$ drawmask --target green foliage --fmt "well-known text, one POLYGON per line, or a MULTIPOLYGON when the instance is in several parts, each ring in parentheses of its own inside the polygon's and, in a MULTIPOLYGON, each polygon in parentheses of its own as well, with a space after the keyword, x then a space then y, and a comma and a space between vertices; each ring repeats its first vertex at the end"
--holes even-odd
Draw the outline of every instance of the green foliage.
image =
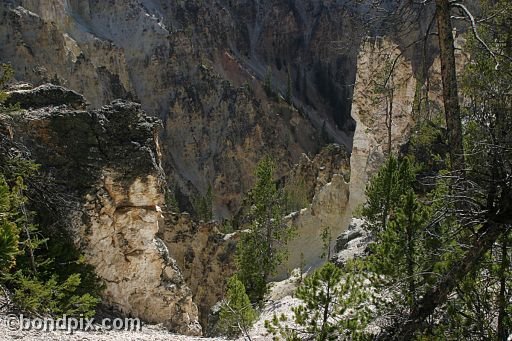
POLYGON ((263 88, 267 96, 272 99, 276 100, 278 97, 272 83, 272 70, 270 66, 267 68, 263 82, 263 88))
POLYGON ((28 190, 25 180, 35 178, 38 167, 30 161, 17 156, 12 158, 7 153, 0 156, 0 284, 6 286, 13 295, 11 300, 25 312, 43 314, 59 314, 92 316, 99 301, 99 294, 102 289, 92 267, 85 264, 82 258, 68 237, 59 231, 41 229, 34 222, 37 216, 28 209, 30 202, 25 194, 28 190))
POLYGON ((431 119, 422 118, 418 119, 410 138, 408 146, 408 151, 409 155, 413 156, 419 167, 419 172, 426 174, 435 175, 441 170, 447 168, 447 164, 445 160, 448 158, 448 146, 446 132, 444 125, 444 117, 440 112, 431 119))
POLYGON ((367 187, 368 201, 362 210, 363 218, 367 220, 367 228, 372 232, 374 240, 369 247, 370 255, 361 261, 361 266, 374 276, 371 280, 371 285, 379 292, 385 292, 385 295, 375 300, 376 312, 382 316, 410 311, 430 285, 434 284, 440 274, 447 270, 447 266, 462 253, 454 233, 459 227, 449 213, 450 206, 446 201, 449 191, 448 181, 439 178, 434 188, 422 200, 415 192, 417 171, 419 167, 406 158, 396 159, 393 155, 371 180, 367 187))
POLYGON ((286 94, 285 99, 288 104, 292 105, 292 83, 290 67, 288 64, 287 71, 287 83, 286 94))
POLYGON ((232 219, 224 219, 220 225, 219 227, 219 231, 222 233, 227 234, 233 233, 235 230, 235 228, 234 223, 232 219))
POLYGON ((46 282, 36 277, 31 277, 24 275, 20 269, 13 277, 14 283, 16 283, 14 290, 13 301, 23 310, 27 312, 57 315, 79 316, 92 317, 95 313, 95 308, 99 302, 99 298, 87 293, 80 295, 77 294, 81 284, 80 274, 76 273, 70 276, 63 281, 59 280, 57 275, 52 275, 46 282))
POLYGON ((415 180, 416 172, 416 166, 411 162, 409 158, 398 159, 391 155, 375 176, 371 180, 367 187, 365 193, 368 200, 361 209, 361 213, 365 218, 367 222, 366 227, 371 231, 376 233, 386 229, 387 220, 389 215, 396 209, 400 202, 401 196, 410 188, 415 180))
POLYGON ((252 302, 257 302, 262 300, 267 291, 267 282, 269 278, 275 271, 277 267, 286 257, 284 246, 291 237, 293 230, 283 222, 284 208, 284 193, 278 189, 273 179, 275 164, 269 157, 265 157, 258 165, 256 171, 256 183, 247 196, 252 207, 249 213, 251 221, 250 230, 242 235, 237 248, 237 256, 238 276, 244 285, 252 302))
POLYGON ((322 246, 322 252, 321 257, 322 259, 326 258, 329 261, 331 257, 331 251, 332 235, 331 228, 329 227, 325 227, 322 231, 321 236, 323 245, 322 246))
POLYGON ((272 321, 265 321, 266 329, 278 338, 280 337, 286 340, 316 340, 320 341, 345 339, 350 340, 360 340, 365 338, 364 330, 371 317, 371 311, 368 303, 371 301, 372 293, 365 286, 367 279, 364 273, 359 272, 356 267, 351 268, 349 272, 344 273, 332 263, 328 262, 305 279, 303 284, 297 289, 296 296, 303 303, 293 308, 294 318, 292 323, 285 315, 280 316, 274 315, 272 321))
MULTIPOLYGON (((471 61, 460 76, 460 88, 464 98, 462 110, 464 129, 464 140, 465 158, 467 171, 466 176, 475 191, 466 191, 465 195, 471 198, 472 203, 492 211, 499 206, 499 191, 504 188, 509 191, 510 186, 501 187, 500 183, 506 177, 510 177, 510 160, 512 160, 512 140, 509 133, 512 128, 512 100, 510 90, 512 79, 512 44, 511 38, 512 2, 504 0, 497 1, 482 1, 482 17, 488 18, 478 23, 477 28, 480 38, 487 43, 486 47, 472 34, 468 34, 466 48, 471 56, 471 61)), ((505 340, 512 330, 512 323, 510 316, 512 277, 511 263, 512 259, 512 235, 504 231, 500 239, 484 256, 478 263, 477 267, 458 284, 455 294, 447 303, 447 308, 433 329, 433 334, 442 339, 454 340, 467 339, 505 340)), ((451 239, 450 247, 455 248, 454 244, 460 244, 459 249, 465 247, 463 243, 472 233, 467 226, 465 233, 451 239)), ((445 256, 438 264, 451 263, 458 258, 445 256)), ((472 228, 480 228, 481 224, 477 221, 472 228)))
POLYGON ((168 187, 165 192, 165 203, 167 208, 173 212, 178 212, 180 211, 179 206, 179 204, 176 197, 176 188, 172 188, 168 187))
POLYGON ((18 229, 12 218, 12 207, 13 209, 12 200, 13 194, 10 190, 3 176, 0 174, 0 275, 12 268, 15 264, 15 259, 19 251, 18 245, 19 235, 18 229))
POLYGON ((320 137, 323 143, 329 144, 334 143, 333 139, 331 138, 327 129, 326 121, 324 120, 321 128, 320 137))
POLYGON ((310 202, 310 196, 304 179, 300 178, 293 178, 285 183, 284 189, 286 200, 286 212, 293 212, 298 211, 309 206, 310 202))
POLYGON ((18 105, 5 106, 4 103, 7 100, 8 96, 7 92, 2 91, 7 83, 11 80, 14 74, 14 71, 11 65, 2 63, 0 66, 0 113, 8 112, 13 111, 19 109, 18 105))
POLYGON ((218 330, 224 335, 230 337, 236 337, 242 334, 247 335, 250 328, 256 320, 257 316, 257 312, 252 306, 249 298, 246 293, 244 285, 236 276, 229 277, 227 288, 226 297, 221 307, 219 314, 219 321, 217 325, 218 330))
POLYGON ((386 279, 379 284, 388 286, 393 285, 396 290, 397 296, 393 301, 393 305, 398 305, 402 301, 404 305, 413 306, 419 296, 418 292, 425 268, 426 259, 426 240, 425 235, 429 217, 429 212, 426 206, 419 201, 413 190, 409 189, 400 197, 398 205, 388 223, 387 227, 376 234, 376 242, 371 245, 371 255, 368 260, 370 270, 386 279))
POLYGON ((201 220, 207 221, 211 221, 213 217, 213 194, 211 185, 209 185, 206 194, 203 196, 198 196, 193 199, 193 206, 195 213, 196 217, 201 220))

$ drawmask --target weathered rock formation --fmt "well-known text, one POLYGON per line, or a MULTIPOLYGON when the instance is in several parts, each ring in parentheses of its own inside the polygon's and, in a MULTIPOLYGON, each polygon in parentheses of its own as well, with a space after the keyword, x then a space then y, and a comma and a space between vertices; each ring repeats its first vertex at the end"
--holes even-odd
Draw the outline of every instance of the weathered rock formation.
POLYGON ((26 147, 35 161, 40 164, 44 174, 54 181, 52 199, 61 197, 66 200, 56 203, 65 207, 60 227, 68 229, 87 261, 94 266, 99 277, 105 282, 104 302, 122 313, 137 317, 149 322, 162 323, 175 332, 198 335, 202 332, 198 320, 198 310, 192 299, 192 294, 175 262, 170 256, 165 243, 157 237, 162 215, 160 208, 164 201, 163 192, 164 177, 160 163, 158 136, 159 121, 146 115, 138 104, 121 101, 116 101, 97 110, 89 111, 73 109, 73 104, 84 102, 82 97, 71 91, 50 86, 45 86, 32 91, 22 90, 12 96, 23 102, 24 97, 30 99, 34 109, 17 111, 1 118, 2 132, 8 132, 8 138, 26 147), (66 98, 74 98, 70 105, 35 107, 45 103, 44 98, 60 97, 59 103, 64 103, 66 98))
POLYGON ((300 162, 293 170, 288 180, 303 183, 307 192, 311 194, 311 204, 299 211, 291 214, 287 218, 287 223, 293 226, 296 230, 296 236, 287 244, 288 258, 280 268, 276 279, 284 279, 294 268, 306 268, 304 270, 316 267, 324 261, 321 257, 324 242, 321 235, 324 229, 328 228, 332 236, 331 246, 333 246, 337 236, 345 230, 350 220, 348 215, 350 167, 348 154, 344 147, 337 145, 327 145, 315 158, 311 159, 304 155, 300 162))
POLYGON ((364 220, 356 218, 353 218, 350 223, 347 230, 340 235, 336 240, 331 261, 340 266, 344 265, 348 260, 360 257, 364 257, 368 252, 368 245, 372 242, 372 238, 367 230, 363 229, 364 220))
POLYGON ((39 84, 50 81, 83 93, 93 107, 98 108, 116 98, 135 99, 141 102, 143 109, 160 117, 164 123, 162 134, 163 167, 177 189, 181 208, 191 209, 189 197, 205 194, 209 186, 213 186, 215 217, 231 216, 240 206, 240 195, 249 189, 253 180, 253 168, 262 155, 271 154, 278 160, 280 176, 286 174, 304 153, 314 155, 321 144, 320 132, 331 140, 350 147, 353 124, 350 114, 352 86, 355 75, 355 64, 361 31, 353 7, 333 1, 198 1, 172 2, 160 0, 85 1, 71 0, 11 0, 0 3, 0 61, 13 63, 17 78, 39 84), (284 97, 289 87, 292 102, 300 111, 291 108, 281 100, 270 99, 261 88, 269 69, 272 87, 284 97))
MULTIPOLYGON (((356 129, 354 134, 353 145, 350 161, 351 172, 350 191, 350 211, 352 211, 365 201, 364 191, 367 182, 383 163, 388 152, 389 146, 389 137, 391 137, 391 149, 395 153, 408 141, 413 127, 419 117, 429 117, 442 112, 442 87, 439 58, 434 57, 430 64, 426 66, 426 76, 422 79, 415 70, 414 62, 419 61, 410 59, 400 46, 393 42, 388 38, 383 37, 376 39, 368 39, 362 44, 358 58, 358 68, 354 91, 352 107, 352 116, 356 122, 356 129), (391 129, 388 130, 390 113, 392 118, 391 129)), ((456 54, 457 67, 459 71, 467 64, 468 56, 458 50, 456 54)), ((455 42, 459 46, 464 44, 464 38, 458 35, 455 42)))
POLYGON ((227 280, 235 271, 234 257, 238 238, 238 233, 226 234, 219 233, 217 222, 196 222, 192 220, 189 214, 185 213, 180 214, 170 213, 165 215, 165 222, 160 231, 160 236, 169 250, 171 255, 175 260, 186 282, 192 291, 194 303, 198 305, 201 324, 207 327, 209 323, 208 318, 212 307, 224 297, 227 280))
POLYGON ((408 139, 413 123, 413 103, 415 99, 417 84, 412 67, 411 62, 404 57, 398 45, 385 38, 379 39, 369 39, 363 45, 358 56, 358 69, 354 92, 352 111, 352 116, 356 122, 356 130, 354 136, 352 153, 350 158, 351 172, 350 192, 351 196, 350 205, 352 210, 365 201, 364 192, 367 182, 384 161, 388 148, 388 137, 387 118, 392 107, 391 140, 392 148, 394 152, 408 139), (381 90, 388 76, 389 80, 386 86, 386 91, 381 90))

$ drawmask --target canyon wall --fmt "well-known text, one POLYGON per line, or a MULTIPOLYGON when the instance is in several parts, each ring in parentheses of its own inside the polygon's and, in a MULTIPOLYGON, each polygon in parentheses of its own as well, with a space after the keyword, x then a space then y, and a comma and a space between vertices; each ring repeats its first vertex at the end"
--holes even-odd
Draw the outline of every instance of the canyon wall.
POLYGON ((313 156, 327 140, 346 145, 349 150, 354 123, 350 116, 351 97, 359 39, 361 32, 353 8, 331 1, 203 1, 172 2, 157 0, 80 1, 76 0, 10 0, 0 3, 0 61, 13 63, 18 79, 34 83, 53 82, 83 93, 94 109, 117 98, 130 99, 140 102, 144 110, 161 118, 165 125, 161 133, 163 165, 182 209, 193 211, 193 198, 203 196, 211 185, 214 195, 214 214, 216 218, 229 217, 239 209, 241 195, 252 186, 254 167, 263 154, 273 155, 278 162, 279 176, 285 175, 304 153, 313 156), (267 94, 262 85, 268 80, 275 95, 267 94), (283 101, 289 92, 293 107, 283 101))
POLYGON ((288 277, 293 269, 301 268, 305 272, 317 267, 325 261, 327 254, 322 258, 324 252, 329 253, 324 248, 325 242, 322 238, 322 232, 327 228, 331 236, 331 247, 333 247, 336 237, 346 229, 350 220, 350 213, 348 209, 350 194, 349 190, 350 174, 349 154, 343 146, 332 144, 325 147, 312 159, 304 155, 300 161, 293 169, 287 179, 289 183, 298 183, 307 194, 308 205, 296 212, 292 213, 285 218, 286 223, 294 228, 295 237, 287 244, 288 257, 279 269, 275 279, 280 280, 288 277))
MULTIPOLYGON (((422 64, 416 59, 410 59, 405 51, 388 37, 366 38, 361 47, 358 58, 358 69, 355 83, 352 107, 352 116, 356 122, 352 151, 350 159, 351 174, 349 211, 351 212, 365 201, 364 191, 367 183, 373 174, 379 169, 388 154, 390 141, 392 153, 398 153, 409 140, 412 130, 418 121, 437 117, 444 118, 443 109, 441 70, 439 58, 434 55, 427 63, 423 77, 418 74, 416 64, 422 64), (391 128, 388 129, 391 117, 391 128)), ((470 58, 460 48, 466 43, 463 35, 454 31, 456 50, 456 64, 459 75, 470 58)))
POLYGON ((87 111, 83 109, 84 99, 76 93, 56 86, 45 85, 33 90, 20 90, 12 94, 26 107, 29 102, 32 109, 16 111, 0 118, 3 136, 30 153, 35 162, 41 165, 41 172, 46 180, 44 186, 45 202, 34 203, 43 207, 50 207, 51 211, 40 210, 39 214, 44 221, 55 219, 52 224, 53 228, 65 229, 66 234, 70 235, 88 263, 94 266, 96 273, 105 284, 103 298, 106 305, 123 314, 138 317, 147 322, 162 323, 170 330, 184 334, 201 335, 201 327, 198 322, 198 308, 192 300, 192 293, 165 244, 157 235, 163 221, 160 207, 164 204, 163 185, 165 181, 160 163, 160 152, 158 138, 159 121, 146 115, 138 104, 122 101, 116 101, 97 110, 87 111), (53 96, 61 98, 61 106, 36 106, 53 96), (64 98, 76 99, 65 104, 64 98))

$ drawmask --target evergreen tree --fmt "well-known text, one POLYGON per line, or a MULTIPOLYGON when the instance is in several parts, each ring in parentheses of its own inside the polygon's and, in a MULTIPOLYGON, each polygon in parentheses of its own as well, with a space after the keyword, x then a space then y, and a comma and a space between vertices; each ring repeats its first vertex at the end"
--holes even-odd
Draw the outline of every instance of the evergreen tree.
POLYGON ((376 175, 372 178, 365 191, 367 200, 362 208, 361 213, 365 218, 367 223, 366 226, 371 232, 378 232, 386 229, 387 221, 389 216, 396 208, 399 205, 401 196, 410 188, 415 180, 415 166, 408 157, 398 160, 395 156, 390 155, 385 164, 381 167, 376 175))
POLYGON ((287 317, 274 315, 272 321, 265 321, 266 329, 277 337, 281 337, 287 340, 316 340, 320 341, 345 339, 350 340, 356 340, 365 338, 364 330, 371 316, 371 311, 368 302, 371 301, 372 293, 365 285, 367 279, 365 275, 357 270, 356 261, 346 267, 351 269, 345 273, 332 263, 328 262, 305 279, 303 284, 297 290, 295 296, 303 302, 299 305, 292 308, 294 315, 293 321, 289 321, 287 317))
POLYGON ((24 194, 27 189, 23 181, 22 175, 29 177, 33 175, 37 167, 27 160, 10 160, 7 165, 0 163, 0 169, 6 168, 12 171, 6 178, 14 184, 10 187, 0 171, 0 283, 12 291, 12 300, 19 308, 28 313, 79 316, 90 317, 94 315, 96 307, 100 301, 99 296, 102 287, 90 266, 84 265, 70 241, 66 246, 66 239, 55 234, 51 240, 34 223, 34 214, 26 208, 27 199, 24 194), (55 258, 58 254, 60 263, 56 263, 55 258), (59 250, 54 256, 52 250, 59 250))
POLYGON ((278 266, 286 257, 285 245, 292 235, 292 228, 287 226, 283 221, 285 200, 284 193, 278 189, 273 179, 275 165, 270 157, 265 157, 259 163, 256 170, 256 182, 248 196, 251 207, 249 215, 251 220, 250 230, 242 235, 237 248, 238 277, 242 281, 252 302, 257 302, 262 300, 267 291, 267 282, 278 266))
POLYGON ((197 195, 193 200, 193 207, 195 212, 195 216, 199 219, 207 222, 213 219, 213 194, 212 187, 213 186, 209 185, 206 194, 203 196, 197 195))
POLYGON ((222 334, 232 338, 242 334, 247 337, 250 328, 256 320, 257 316, 256 310, 252 306, 248 296, 247 295, 243 283, 234 275, 228 279, 227 292, 219 313, 219 320, 217 327, 222 334))
POLYGON ((12 218, 12 212, 13 208, 12 201, 12 194, 3 176, 0 174, 0 273, 2 275, 13 267, 15 263, 15 259, 19 252, 18 244, 19 234, 18 228, 12 218))
POLYGON ((272 70, 270 66, 268 66, 264 77, 263 84, 263 88, 266 94, 269 98, 276 98, 277 96, 272 83, 272 70))
MULTIPOLYGON (((94 273, 92 267, 85 264, 69 238, 52 231, 40 229, 35 223, 35 214, 28 209, 30 202, 27 197, 26 180, 44 181, 36 178, 38 166, 21 153, 17 153, 18 146, 1 136, 0 148, 0 285, 5 286, 12 295, 12 301, 25 312, 39 314, 69 315, 90 317, 94 315, 96 306, 100 301, 99 294, 103 287, 94 273), (60 263, 54 262, 57 257, 60 263)), ((20 109, 18 105, 3 105, 8 96, 3 90, 4 86, 13 76, 12 66, 0 63, 0 112, 10 112, 20 109)))
POLYGON ((379 287, 395 287, 391 293, 396 295, 392 302, 393 310, 401 304, 410 307, 414 306, 418 297, 420 284, 424 283, 423 275, 428 258, 427 254, 425 234, 430 214, 424 204, 420 202, 411 188, 401 197, 391 217, 385 230, 381 230, 375 237, 375 242, 371 244, 371 255, 367 261, 371 271, 380 276, 381 280, 375 284, 379 287))
POLYGON ((286 98, 286 102, 291 105, 292 105, 292 81, 290 67, 288 64, 287 69, 287 79, 286 98))
POLYGON ((11 65, 2 63, 0 66, 0 113, 10 112, 19 109, 19 105, 9 105, 7 106, 3 103, 8 99, 8 94, 4 90, 5 85, 10 81, 14 74, 14 71, 11 65))

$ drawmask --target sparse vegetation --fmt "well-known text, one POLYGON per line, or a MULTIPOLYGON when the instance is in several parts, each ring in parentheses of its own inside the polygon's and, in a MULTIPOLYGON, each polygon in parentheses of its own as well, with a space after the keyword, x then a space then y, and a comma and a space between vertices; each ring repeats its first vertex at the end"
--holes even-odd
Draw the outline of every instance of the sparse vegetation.
MULTIPOLYGON (((100 301, 99 294, 103 287, 96 277, 92 268, 85 263, 65 233, 58 233, 45 226, 40 227, 36 222, 37 214, 29 209, 32 203, 27 196, 28 191, 27 180, 37 181, 38 166, 12 147, 4 140, 0 145, 0 286, 4 287, 17 307, 28 313, 78 316, 82 315, 89 317, 95 314, 95 308, 100 301)), ((9 81, 13 74, 11 67, 2 63, 2 75, 0 79, 0 89, 9 81)), ((2 106, 7 95, 0 91, 0 108, 4 112, 16 110, 17 106, 2 106)))
POLYGON ((213 193, 211 185, 209 185, 206 193, 203 197, 199 195, 193 198, 193 202, 192 202, 196 218, 207 222, 212 220, 213 216, 213 193))

